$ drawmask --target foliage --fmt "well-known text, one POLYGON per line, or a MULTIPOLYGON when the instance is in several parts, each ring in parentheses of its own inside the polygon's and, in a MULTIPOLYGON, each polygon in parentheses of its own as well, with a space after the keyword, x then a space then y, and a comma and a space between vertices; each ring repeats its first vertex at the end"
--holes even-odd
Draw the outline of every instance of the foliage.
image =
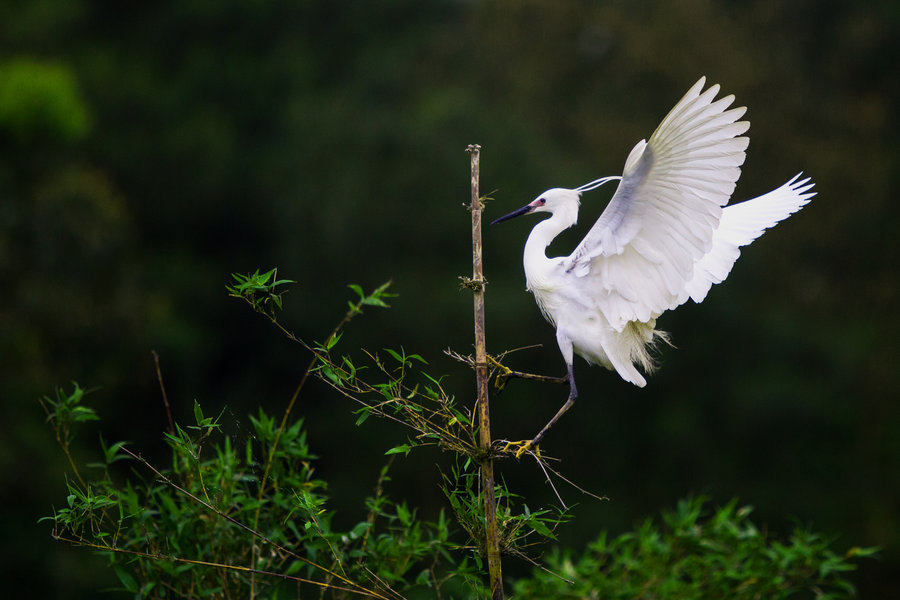
MULTIPOLYGON (((476 552, 475 558, 478 563, 485 554, 484 497, 476 468, 485 460, 505 453, 498 448, 482 449, 476 441, 477 427, 470 409, 459 404, 454 396, 445 391, 440 379, 421 369, 429 363, 421 355, 398 349, 384 348, 384 355, 363 350, 364 359, 352 358, 348 354, 336 355, 342 325, 361 312, 363 306, 387 307, 385 299, 394 296, 388 292, 389 281, 366 295, 358 284, 349 286, 359 298, 356 302, 349 302, 345 319, 325 341, 308 348, 315 354, 309 369, 341 394, 359 404, 356 425, 362 425, 372 414, 403 424, 412 432, 406 442, 388 449, 386 455, 407 454, 415 448, 434 446, 453 453, 462 466, 454 465, 449 476, 445 474, 443 489, 456 518, 468 535, 468 547, 476 552)), ((503 503, 498 515, 502 551, 531 561, 523 549, 536 543, 535 539, 546 541, 555 539, 553 531, 569 518, 563 509, 547 509, 531 512, 527 505, 517 506, 519 497, 502 484, 497 484, 493 493, 503 503)), ((258 310, 293 340, 299 341, 296 336, 283 328, 274 313, 258 310)))
POLYGON ((707 516, 703 497, 679 501, 675 510, 663 513, 662 524, 647 520, 634 530, 611 539, 603 532, 578 559, 569 552, 555 552, 548 561, 551 569, 574 581, 572 585, 544 572, 536 571, 531 578, 519 580, 515 586, 516 598, 570 598, 704 600, 711 598, 785 600, 791 598, 816 598, 820 600, 835 600, 855 597, 855 590, 846 578, 846 573, 855 569, 854 559, 873 555, 876 549, 854 547, 841 556, 829 550, 829 542, 813 532, 798 527, 786 542, 773 539, 749 520, 751 507, 739 507, 736 500, 707 516))
MULTIPOLYGON (((535 546, 557 538, 554 533, 558 526, 568 521, 572 517, 566 510, 548 509, 533 511, 523 501, 521 509, 515 504, 523 499, 514 494, 504 485, 496 485, 495 490, 498 506, 497 513, 499 546, 502 554, 515 556, 536 564, 527 552, 535 546)), ((470 541, 477 550, 477 557, 483 557, 486 553, 484 545, 486 539, 484 514, 478 509, 484 505, 483 493, 479 485, 480 481, 479 474, 465 469, 471 464, 468 460, 462 469, 454 465, 450 476, 444 475, 443 491, 460 524, 466 532, 470 541)))
POLYGON ((73 427, 80 423, 98 420, 96 413, 92 408, 82 405, 82 401, 87 391, 81 388, 77 383, 73 382, 72 392, 67 394, 61 386, 55 390, 55 400, 45 396, 40 399, 40 403, 55 434, 57 442, 62 449, 71 468, 81 484, 85 484, 70 451, 74 435, 73 427))
MULTIPOLYGON (((334 512, 327 509, 326 482, 313 478, 315 456, 310 453, 300 419, 290 422, 289 416, 305 376, 279 424, 262 410, 250 419, 251 435, 246 441, 234 441, 221 433, 221 417, 209 418, 195 400, 193 426, 174 425, 164 437, 172 453, 170 469, 158 469, 120 442, 103 447, 102 475, 88 483, 71 458, 72 425, 97 416, 93 410, 80 404, 85 392, 76 384, 71 395, 58 390, 55 400, 43 399, 48 420, 79 481, 68 485, 67 505, 53 513, 55 538, 106 552, 124 589, 145 598, 164 597, 170 592, 185 598, 213 595, 275 597, 286 580, 300 588, 318 586, 339 598, 350 593, 389 598, 425 587, 438 594, 445 587, 477 594, 483 592, 480 581, 484 532, 480 480, 470 467, 481 460, 470 416, 442 388, 439 379, 412 368, 427 361, 419 355, 385 348, 388 359, 366 352, 374 368, 360 367, 345 355, 336 363, 330 357, 341 337, 341 328, 366 306, 387 307, 388 284, 383 284, 367 295, 359 285, 349 286, 358 297, 324 343, 304 345, 315 354, 308 370, 362 405, 356 422, 359 426, 372 414, 402 422, 416 432, 406 443, 387 450, 385 455, 407 454, 414 447, 436 444, 465 459, 464 467, 444 476, 446 496, 468 539, 461 543, 452 540, 450 522, 442 510, 435 522, 418 519, 416 510, 383 494, 389 466, 382 470, 373 493, 366 501, 367 517, 345 531, 333 527, 334 512), (123 458, 143 464, 144 476, 118 483, 110 466, 123 458), (412 373, 422 376, 422 384, 407 382, 412 373)), ((516 512, 513 494, 502 485, 494 491, 504 504, 500 513, 504 551, 525 557, 522 544, 528 536, 553 539, 552 530, 565 519, 548 510, 516 512)), ((303 343, 279 324, 276 315, 283 291, 275 289, 291 281, 276 279, 275 270, 232 276, 236 283, 227 290, 267 317, 293 340, 303 343)))
MULTIPOLYGON (((424 590, 439 597, 441 593, 485 594, 479 579, 482 559, 458 558, 459 547, 443 510, 435 521, 422 520, 405 502, 392 501, 384 492, 392 458, 379 473, 374 492, 365 500, 367 517, 346 530, 333 526, 335 512, 327 508, 327 483, 314 477, 314 456, 307 445, 302 419, 279 433, 276 420, 261 410, 249 419, 253 432, 241 446, 220 432, 220 418, 209 418, 195 403, 195 423, 164 436, 172 452, 172 467, 159 471, 120 442, 103 447, 103 462, 91 465, 102 474, 88 484, 69 483, 65 507, 54 511, 54 537, 105 552, 124 589, 142 598, 190 598, 238 596, 251 589, 257 598, 275 598, 292 588, 322 587, 334 596, 396 597, 424 590), (123 460, 143 466, 146 474, 115 484, 112 464, 123 460), (260 495, 262 464, 281 438, 268 472, 272 483, 265 495, 260 495), (254 528, 245 525, 257 512, 254 528)), ((782 600, 811 597, 834 600, 856 596, 845 575, 856 568, 852 560, 873 555, 874 549, 853 547, 841 556, 829 550, 829 541, 806 529, 797 529, 786 543, 773 539, 748 519, 752 509, 732 502, 707 517, 702 497, 680 502, 674 511, 663 513, 662 526, 650 520, 610 541, 604 532, 579 559, 556 549, 548 558, 546 568, 515 582, 514 593, 517 598, 637 598, 696 599, 717 598, 782 600)), ((483 523, 476 513, 481 501, 475 474, 455 470, 445 478, 445 494, 472 544, 483 538, 483 523)), ((76 383, 71 394, 57 393, 56 400, 45 399, 51 425, 66 451, 73 424, 98 418, 91 409, 82 405, 83 390, 76 383)), ((540 512, 514 515, 509 508, 509 491, 498 489, 504 552, 522 555, 516 544, 532 532, 552 537, 540 512)))
MULTIPOLYGON (((386 598, 422 589, 479 592, 477 573, 471 563, 454 559, 451 522, 442 511, 435 522, 424 520, 404 502, 396 502, 384 493, 390 462, 381 470, 372 495, 365 499, 366 517, 345 530, 333 525, 335 512, 328 509, 327 483, 314 477, 316 457, 310 452, 301 418, 279 432, 277 421, 261 410, 249 419, 251 430, 247 440, 235 440, 222 434, 220 418, 209 418, 196 403, 194 424, 164 435, 171 451, 171 468, 156 469, 121 442, 103 447, 104 461, 93 465, 101 474, 86 484, 69 483, 65 506, 53 512, 54 537, 106 553, 124 589, 142 598, 241 597, 276 598, 289 589, 321 588, 337 598, 356 595, 386 598), (132 476, 122 483, 111 465, 124 460, 133 465, 132 476), (264 469, 270 482, 263 492, 264 469)), ((68 436, 59 429, 72 413, 97 416, 80 402, 78 385, 75 392, 50 404, 50 421, 67 451, 68 436)))
POLYGON ((87 106, 82 98, 73 71, 63 64, 32 59, 19 58, 0 62, 0 132, 4 132, 20 141, 35 137, 45 136, 51 139, 67 142, 81 139, 88 133, 90 122, 87 106))
POLYGON ((241 298, 248 302, 256 311, 266 315, 273 316, 276 309, 282 309, 282 302, 281 297, 284 292, 276 292, 276 287, 295 282, 291 280, 278 280, 276 275, 277 269, 273 269, 261 275, 257 269, 252 275, 236 273, 232 274, 235 284, 225 287, 231 296, 241 298))
MULTIPOLYGON (((401 422, 413 432, 404 443, 386 450, 387 460, 365 502, 365 516, 349 527, 339 527, 328 504, 327 483, 315 477, 315 457, 307 443, 302 420, 289 417, 305 376, 279 422, 260 408, 250 417, 246 439, 223 434, 221 416, 208 417, 195 400, 192 425, 172 424, 164 438, 171 454, 169 468, 157 468, 121 441, 108 445, 101 440, 103 461, 88 465, 99 475, 84 479, 70 451, 77 424, 99 419, 93 409, 82 404, 86 391, 76 383, 68 394, 61 388, 41 401, 50 425, 77 478, 67 483, 66 504, 51 515, 54 538, 105 553, 124 590, 140 598, 281 597, 318 591, 320 596, 398 598, 414 594, 484 596, 484 495, 476 466, 501 450, 480 450, 470 412, 445 391, 440 380, 419 369, 428 362, 418 354, 385 348, 386 357, 365 351, 365 364, 346 355, 333 359, 343 326, 366 306, 387 307, 388 283, 367 294, 357 285, 349 286, 359 299, 349 303, 346 315, 323 343, 302 344, 314 354, 308 370, 359 405, 357 426, 373 415, 401 422), (442 509, 434 521, 420 519, 417 509, 384 493, 394 457, 426 445, 454 452, 456 461, 449 473, 442 473, 444 493, 461 531, 455 528, 442 509), (121 461, 131 465, 130 476, 122 474, 121 461)), ((787 544, 771 540, 747 519, 751 510, 732 503, 703 521, 703 499, 692 499, 665 515, 662 529, 650 521, 608 543, 605 533, 577 561, 557 549, 532 577, 515 582, 516 597, 684 598, 799 598, 808 592, 832 600, 851 597, 854 590, 843 574, 855 568, 850 559, 872 555, 873 549, 854 548, 842 557, 834 554, 820 535, 797 529, 787 544)), ((532 510, 502 483, 495 487, 501 551, 539 565, 528 554, 536 544, 556 539, 555 529, 571 517, 565 509, 532 510)), ((243 299, 293 339, 300 342, 277 321, 282 281, 272 271, 235 276, 229 294, 243 299)))

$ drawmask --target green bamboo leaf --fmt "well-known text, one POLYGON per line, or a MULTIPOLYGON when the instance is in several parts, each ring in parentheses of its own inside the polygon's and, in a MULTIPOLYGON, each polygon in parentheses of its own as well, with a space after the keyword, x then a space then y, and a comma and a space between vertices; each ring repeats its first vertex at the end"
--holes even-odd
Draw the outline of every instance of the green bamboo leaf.
POLYGON ((139 591, 139 587, 135 579, 126 571, 121 567, 117 565, 114 565, 114 571, 119 580, 127 592, 132 593, 136 593, 139 591))
POLYGON ((531 518, 526 520, 531 528, 544 537, 549 539, 556 540, 557 538, 553 533, 540 519, 536 518, 531 518))
POLYGON ((340 385, 341 381, 339 376, 330 366, 326 364, 321 366, 321 372, 331 381, 336 385, 340 385))
POLYGON ((254 275, 257 282, 261 284, 265 284, 272 276, 276 272, 277 268, 274 268, 269 271, 261 275, 258 275, 258 270, 254 275))
POLYGON ((399 446, 394 447, 385 452, 385 455, 389 455, 402 453, 407 456, 411 448, 408 444, 404 444, 399 446))
POLYGON ((338 342, 342 338, 343 333, 339 333, 331 335, 326 343, 325 348, 327 350, 331 350, 338 342))
POLYGON ((368 419, 372 411, 366 407, 358 411, 359 415, 355 423, 356 426, 359 426, 368 419))
POLYGON ((386 308, 390 306, 383 301, 377 298, 367 297, 362 300, 362 304, 367 305, 376 306, 386 308))
POLYGON ((397 516, 401 523, 405 526, 411 525, 412 515, 404 502, 396 506, 397 512, 397 516))
POLYGON ((384 350, 390 354, 396 361, 402 363, 400 364, 405 364, 406 362, 405 358, 400 354, 393 350, 389 348, 384 348, 384 350))
POLYGON ((88 407, 78 406, 74 406, 71 410, 71 415, 74 422, 81 422, 99 420, 99 417, 94 410, 88 407))
POLYGON ((356 293, 360 298, 360 299, 364 299, 365 297, 362 287, 358 285, 354 284, 349 284, 348 287, 356 293))

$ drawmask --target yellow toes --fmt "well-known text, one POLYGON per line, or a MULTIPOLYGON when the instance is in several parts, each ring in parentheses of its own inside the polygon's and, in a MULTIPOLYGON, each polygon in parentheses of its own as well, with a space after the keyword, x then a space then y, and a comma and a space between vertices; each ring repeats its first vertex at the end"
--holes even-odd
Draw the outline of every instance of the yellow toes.
POLYGON ((537 446, 533 445, 532 441, 526 440, 520 441, 510 441, 506 443, 502 450, 503 453, 507 453, 511 451, 511 448, 516 448, 515 452, 515 456, 518 460, 524 454, 534 449, 534 453, 540 458, 540 452, 537 446))
POLYGON ((518 446, 522 445, 525 442, 521 441, 508 441, 504 446, 502 449, 501 453, 507 453, 509 452, 511 447, 518 446))
POLYGON ((531 441, 520 444, 520 448, 516 451, 515 456, 518 459, 531 448, 531 441))

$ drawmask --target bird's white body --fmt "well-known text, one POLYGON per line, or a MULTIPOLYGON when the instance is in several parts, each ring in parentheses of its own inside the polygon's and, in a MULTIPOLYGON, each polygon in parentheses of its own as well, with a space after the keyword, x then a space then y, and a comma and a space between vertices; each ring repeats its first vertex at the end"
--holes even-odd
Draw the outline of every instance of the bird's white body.
MULTIPOLYGON (((566 203, 575 208, 575 212, 563 210, 538 224, 532 231, 525 246, 524 261, 527 289, 533 293, 542 313, 556 328, 558 345, 567 364, 572 364, 574 352, 588 361, 616 371, 626 380, 643 386, 645 381, 634 366, 635 362, 648 369, 650 364, 646 349, 654 337, 655 318, 646 322, 630 321, 619 331, 614 328, 592 295, 590 281, 566 271, 569 257, 547 258, 545 248, 560 232, 574 224, 578 208, 576 194, 574 203, 566 203)), ((557 190, 561 193, 573 190, 557 190)))
POLYGON ((738 121, 746 108, 729 109, 733 95, 714 101, 719 85, 703 90, 705 78, 696 83, 666 117, 648 141, 640 141, 628 156, 622 177, 605 178, 575 189, 554 188, 545 192, 527 206, 499 220, 531 212, 548 212, 551 216, 534 227, 524 247, 524 266, 527 284, 546 318, 556 327, 558 343, 569 370, 571 384, 574 353, 617 372, 625 380, 642 387, 647 383, 636 365, 647 373, 653 366, 649 351, 655 341, 666 336, 656 330, 656 318, 690 299, 700 303, 712 285, 725 279, 740 253, 739 248, 755 240, 762 232, 801 208, 814 194, 809 191, 814 185, 798 175, 779 188, 760 197, 726 208, 740 173, 749 139, 741 135, 750 127, 746 121, 738 121), (620 179, 618 189, 604 212, 572 254, 562 257, 546 257, 546 248, 560 232, 576 224, 581 194, 612 179, 620 179))

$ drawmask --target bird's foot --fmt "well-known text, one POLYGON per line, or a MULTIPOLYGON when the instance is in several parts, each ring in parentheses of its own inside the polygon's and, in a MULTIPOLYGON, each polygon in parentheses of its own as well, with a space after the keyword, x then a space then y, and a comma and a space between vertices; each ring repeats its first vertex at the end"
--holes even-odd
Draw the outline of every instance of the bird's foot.
POLYGON ((504 374, 509 375, 513 371, 504 365, 495 358, 493 356, 487 355, 487 360, 493 367, 497 368, 504 374))
POLYGON ((501 363, 492 356, 488 355, 487 358, 489 364, 499 370, 494 380, 495 387, 498 392, 503 390, 508 380, 513 373, 512 370, 501 363))
POLYGON ((534 453, 537 458, 540 458, 540 450, 538 446, 532 442, 534 440, 523 440, 519 441, 507 441, 501 452, 503 453, 507 453, 511 452, 511 448, 519 447, 515 451, 515 458, 519 459, 524 454, 528 452, 534 453))

